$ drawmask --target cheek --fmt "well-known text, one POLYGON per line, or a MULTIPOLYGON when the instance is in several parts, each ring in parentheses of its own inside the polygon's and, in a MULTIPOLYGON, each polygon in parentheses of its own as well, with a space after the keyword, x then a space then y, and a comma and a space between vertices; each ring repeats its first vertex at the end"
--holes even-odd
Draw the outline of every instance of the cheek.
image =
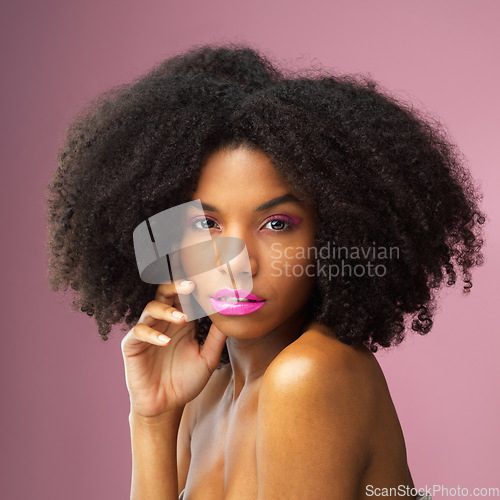
POLYGON ((275 254, 273 258, 269 259, 267 264, 270 270, 270 277, 284 299, 294 302, 303 302, 304 297, 309 297, 314 285, 316 270, 314 255, 311 251, 308 255, 307 247, 292 248, 288 247, 282 251, 281 255, 275 254))

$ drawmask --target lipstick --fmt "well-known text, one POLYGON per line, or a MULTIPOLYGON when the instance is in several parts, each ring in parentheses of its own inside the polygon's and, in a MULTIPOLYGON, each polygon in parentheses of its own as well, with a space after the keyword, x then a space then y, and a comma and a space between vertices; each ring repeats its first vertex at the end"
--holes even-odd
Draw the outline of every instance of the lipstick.
POLYGON ((210 299, 210 302, 215 311, 224 315, 234 315, 236 316, 249 314, 258 310, 264 306, 266 302, 265 300, 243 289, 229 289, 225 288, 217 291, 210 299))

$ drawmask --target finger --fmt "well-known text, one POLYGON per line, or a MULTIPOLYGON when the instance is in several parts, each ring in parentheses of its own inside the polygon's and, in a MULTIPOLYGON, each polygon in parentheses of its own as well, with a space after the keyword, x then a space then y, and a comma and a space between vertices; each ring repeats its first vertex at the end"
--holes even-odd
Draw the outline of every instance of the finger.
POLYGON ((187 294, 191 293, 194 289, 194 282, 186 280, 177 280, 179 281, 159 285, 156 290, 155 299, 167 303, 172 302, 171 299, 177 294, 187 294))
POLYGON ((123 356, 132 356, 143 351, 152 344, 159 345, 166 345, 170 342, 163 342, 159 337, 160 333, 151 329, 151 331, 144 329, 141 332, 141 328, 145 327, 150 328, 145 325, 137 330, 137 325, 131 329, 121 341, 121 350, 123 356), (145 334, 149 331, 149 337, 145 334))
POLYGON ((212 324, 204 343, 200 350, 200 355, 205 361, 210 370, 213 372, 216 368, 220 361, 222 351, 226 341, 227 336, 224 334, 212 323, 212 324))
MULTIPOLYGON (((141 323, 134 326, 132 330, 134 338, 138 341, 143 342, 147 342, 152 344, 164 346, 171 342, 171 338, 161 333, 147 325, 143 323, 141 323)), ((133 345, 133 340, 131 342, 133 345)))
POLYGON ((146 322, 147 324, 148 319, 163 320, 179 324, 185 322, 187 318, 185 314, 174 307, 170 305, 164 303, 157 300, 152 300, 154 301, 149 302, 144 309, 145 316, 143 321, 139 322, 141 323, 146 322))

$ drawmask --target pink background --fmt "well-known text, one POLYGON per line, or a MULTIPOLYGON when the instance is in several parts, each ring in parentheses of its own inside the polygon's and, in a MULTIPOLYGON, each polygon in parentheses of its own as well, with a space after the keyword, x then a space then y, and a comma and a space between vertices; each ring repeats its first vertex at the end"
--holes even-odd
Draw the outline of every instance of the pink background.
POLYGON ((416 487, 439 485, 449 488, 499 487, 500 442, 499 359, 499 246, 499 137, 500 85, 498 24, 500 3, 494 1, 433 0, 268 2, 190 1, 181 2, 88 0, 83 2, 29 0, 2 6, 0 35, 2 40, 1 185, 2 248, 1 443, 1 497, 12 499, 128 499, 131 465, 128 419, 128 400, 120 349, 121 334, 117 327, 108 344, 100 341, 93 319, 70 310, 68 300, 49 291, 46 273, 44 210, 44 188, 55 168, 55 156, 68 121, 81 106, 98 93, 143 73, 154 63, 195 43, 241 41, 250 43, 277 60, 296 60, 299 66, 320 62, 341 72, 368 73, 398 95, 440 117, 468 159, 475 178, 483 185, 484 209, 488 215, 486 264, 475 271, 473 292, 462 298, 459 287, 445 292, 433 331, 426 337, 413 336, 394 351, 379 355, 405 435, 410 466, 416 487))

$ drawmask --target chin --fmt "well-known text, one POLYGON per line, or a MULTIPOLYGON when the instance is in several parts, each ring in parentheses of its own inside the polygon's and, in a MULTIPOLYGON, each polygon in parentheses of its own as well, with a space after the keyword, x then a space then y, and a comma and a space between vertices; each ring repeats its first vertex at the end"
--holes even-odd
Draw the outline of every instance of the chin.
POLYGON ((217 313, 211 316, 212 321, 222 333, 231 338, 246 339, 258 338, 273 330, 278 325, 267 327, 265 323, 262 320, 258 321, 250 315, 244 316, 225 316, 217 313))

